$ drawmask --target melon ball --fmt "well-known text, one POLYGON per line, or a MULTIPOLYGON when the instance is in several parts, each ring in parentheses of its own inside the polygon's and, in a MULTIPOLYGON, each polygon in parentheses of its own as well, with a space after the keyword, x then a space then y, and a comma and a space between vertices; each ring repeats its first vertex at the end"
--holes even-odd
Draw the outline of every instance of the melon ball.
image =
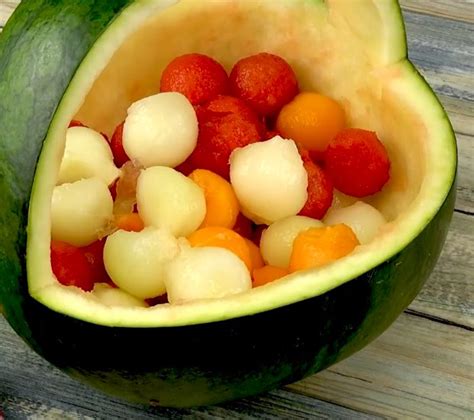
POLYGON ((123 147, 123 132, 124 122, 120 123, 114 131, 112 136, 110 140, 110 146, 114 159, 115 164, 119 167, 121 167, 130 160, 125 151, 123 147))
POLYGON ((380 227, 386 223, 385 217, 374 207, 364 202, 359 201, 345 208, 330 209, 324 219, 324 223, 328 225, 344 224, 350 227, 354 232, 361 244, 365 244, 371 241, 377 233, 380 227))
POLYGON ((309 158, 309 155, 304 156, 300 149, 300 151, 308 177, 308 189, 307 187, 308 198, 305 205, 298 214, 317 219, 322 219, 331 205, 333 200, 333 186, 331 180, 323 169, 309 158))
POLYGON ((236 98, 225 96, 220 96, 196 109, 199 125, 199 133, 197 145, 187 162, 195 169, 207 169, 229 180, 229 159, 231 154, 236 148, 243 147, 249 144, 257 142, 263 138, 264 126, 258 115, 244 102, 236 98))
POLYGON ((270 225, 262 234, 260 242, 260 248, 264 261, 269 265, 286 269, 289 265, 294 241, 300 232, 316 227, 321 227, 324 225, 321 221, 305 216, 291 216, 280 220, 270 225))
POLYGON ((118 288, 115 288, 107 284, 103 283, 96 283, 93 290, 93 296, 97 298, 101 303, 107 306, 114 307, 149 307, 143 300, 137 298, 118 288))
POLYGON ((275 115, 284 105, 291 101, 298 92, 298 84, 296 76, 290 65, 282 58, 273 54, 263 52, 258 54, 243 58, 236 63, 232 69, 229 79, 231 91, 233 95, 243 100, 262 115, 267 116, 275 115))
POLYGON ((321 267, 331 263, 351 253, 359 244, 359 242, 351 228, 344 224, 338 224, 333 226, 327 226, 315 228, 311 228, 300 233, 294 241, 292 253, 290 261, 289 270, 291 272, 321 267))
POLYGON ((90 178, 74 182, 63 184, 54 188, 52 199, 51 211, 52 239, 65 242, 75 246, 82 247, 90 244, 99 239, 113 218, 113 199, 107 186, 101 179, 95 178, 90 178))
POLYGON ((220 94, 225 94, 228 90, 228 77, 226 72, 222 65, 210 57, 202 54, 194 53, 179 56, 175 58, 167 65, 162 74, 160 84, 160 91, 167 92, 173 91, 182 93, 190 100, 193 105, 197 105, 205 103, 220 94))
POLYGON ((164 294, 166 290, 164 280, 164 268, 167 262, 171 261, 179 252, 179 246, 176 238, 165 229, 158 229, 150 227, 138 232, 131 232, 120 230, 107 237, 104 249, 104 262, 107 272, 112 280, 117 286, 135 297, 142 299, 152 298, 164 294))
POLYGON ((120 175, 120 170, 114 165, 112 152, 106 139, 99 133, 89 128, 85 127, 76 126, 67 129, 65 147, 63 158, 60 167, 57 184, 69 183, 77 181, 81 179, 96 177, 102 179, 107 185, 111 185, 120 175))
POLYGON ((325 168, 333 183, 335 188, 346 194, 357 197, 362 197, 374 194, 380 191, 390 178, 390 159, 384 145, 379 139, 375 133, 367 130, 355 128, 348 128, 339 132, 329 143, 324 156, 325 168))
POLYGON ((204 220, 206 213, 206 205, 204 192, 196 183, 176 170, 166 167, 158 166, 144 169, 138 177, 137 186, 137 201, 139 213, 145 225, 168 229, 176 236, 187 236, 198 228, 204 220))
POLYGON ((269 224, 282 218, 297 214, 306 203, 307 197, 308 176, 297 148, 294 142, 277 136, 269 140, 248 145, 233 152, 230 159, 230 174, 231 182, 244 214, 258 224, 269 224))
POLYGON ((127 112, 127 115, 123 129, 123 147, 129 159, 136 160, 145 167, 156 166, 163 166, 174 167, 184 162, 194 149, 197 143, 198 133, 198 122, 193 106, 185 96, 176 92, 166 92, 157 94, 140 100, 131 105, 127 112))
POLYGON ((327 96, 314 92, 304 92, 299 94, 289 103, 282 108, 278 116, 276 124, 276 128, 283 136, 294 139, 299 145, 309 150, 317 152, 322 155, 330 141, 344 128, 346 120, 344 110, 338 102, 327 96))
POLYGON ((227 296, 247 291, 252 287, 250 274, 244 262, 232 252, 226 249, 218 247, 198 247, 184 250, 165 267, 165 283, 169 302, 173 304, 187 302, 199 299, 221 298, 227 296))

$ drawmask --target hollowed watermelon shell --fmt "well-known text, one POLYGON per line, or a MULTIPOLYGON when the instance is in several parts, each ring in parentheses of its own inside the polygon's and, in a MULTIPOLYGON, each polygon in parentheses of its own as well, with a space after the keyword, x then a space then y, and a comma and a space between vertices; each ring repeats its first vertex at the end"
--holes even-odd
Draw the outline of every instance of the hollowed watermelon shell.
POLYGON ((216 403, 262 392, 319 371, 357 351, 381 334, 416 296, 435 264, 445 239, 453 209, 455 194, 456 144, 449 120, 431 90, 406 58, 405 29, 397 1, 296 0, 292 1, 248 0, 215 2, 184 0, 162 12, 173 0, 80 0, 33 0, 21 2, 0 38, 0 304, 7 319, 19 335, 42 356, 71 375, 109 393, 135 401, 156 403, 166 406, 188 406, 216 403), (247 294, 209 302, 177 306, 161 305, 155 309, 111 309, 90 301, 83 293, 59 286, 52 275, 49 260, 49 204, 64 145, 64 132, 73 116, 108 134, 123 117, 129 102, 157 90, 160 70, 173 55, 195 51, 211 54, 229 68, 238 58, 264 50, 281 54, 293 65, 304 88, 314 88, 341 100, 353 124, 377 131, 386 143, 393 162, 392 182, 374 202, 391 221, 375 243, 321 270, 295 274, 287 280, 256 289, 247 294))

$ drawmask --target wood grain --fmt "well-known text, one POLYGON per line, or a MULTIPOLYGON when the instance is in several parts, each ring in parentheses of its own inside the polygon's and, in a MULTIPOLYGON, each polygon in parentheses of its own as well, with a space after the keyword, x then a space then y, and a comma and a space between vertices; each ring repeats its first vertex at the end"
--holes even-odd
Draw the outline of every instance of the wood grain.
POLYGON ((474 70, 474 44, 472 40, 472 24, 458 21, 448 21, 439 17, 405 12, 404 16, 408 39, 409 58, 424 72, 426 77, 437 93, 469 101, 474 100, 473 83, 472 75, 474 70))
MULTIPOLYGON (((5 411, 7 419, 40 418, 69 419, 88 418, 135 419, 160 418, 240 418, 339 418, 343 419, 376 418, 474 418, 474 250, 474 44, 473 40, 474 4, 473 0, 402 0, 411 59, 435 90, 449 115, 456 133, 459 151, 459 164, 456 209, 447 242, 437 266, 425 287, 409 308, 385 334, 358 354, 319 374, 279 390, 257 397, 220 406, 191 410, 169 410, 131 405, 105 396, 71 380, 27 348, 0 316, 0 409, 5 411)), ((0 30, 18 2, 0 0, 0 30)))
POLYGON ((359 410, 392 418, 434 418, 445 419, 474 418, 474 370, 473 366, 474 346, 474 336, 472 332, 403 314, 392 327, 377 340, 358 354, 326 371, 288 387, 289 389, 359 410))
POLYGON ((401 0, 400 2, 403 8, 408 11, 417 12, 445 18, 463 21, 473 23, 474 21, 474 2, 471 0, 432 0, 428 1, 412 0, 401 0))
MULTIPOLYGON (((474 117, 474 101, 466 101, 442 95, 438 95, 448 114, 455 130, 458 146, 458 180, 456 206, 458 210, 474 215, 474 117)), ((474 92, 474 82, 471 90, 474 92)), ((473 73, 473 83, 474 81, 474 71, 473 73)))
MULTIPOLYGON (((474 184, 473 180, 474 166, 474 75, 474 56, 473 25, 465 22, 449 21, 436 16, 410 13, 405 11, 404 14, 408 38, 409 55, 411 59, 434 90, 447 111, 453 125, 458 143, 459 153, 459 164, 456 209, 474 214, 474 184)), ((471 7, 474 11, 474 2, 471 7)))
POLYGON ((474 248, 473 244, 474 236, 474 217, 455 212, 446 243, 439 261, 427 283, 409 308, 412 311, 453 323, 459 324, 474 329, 474 284, 473 280, 474 270, 474 248))

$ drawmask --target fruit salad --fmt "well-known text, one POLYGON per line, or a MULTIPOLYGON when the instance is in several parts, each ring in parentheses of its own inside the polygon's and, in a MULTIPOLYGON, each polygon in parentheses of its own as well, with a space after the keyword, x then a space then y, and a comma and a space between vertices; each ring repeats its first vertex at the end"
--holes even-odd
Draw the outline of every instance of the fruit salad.
POLYGON ((72 121, 66 133, 64 153, 52 199, 51 264, 53 273, 62 285, 82 289, 107 306, 147 307, 164 304, 182 304, 196 300, 221 298, 279 281, 297 271, 324 267, 372 241, 386 222, 381 212, 364 200, 378 193, 390 179, 390 159, 381 139, 372 131, 348 125, 343 106, 334 98, 300 89, 296 75, 284 58, 263 52, 239 60, 228 73, 220 63, 205 55, 193 53, 177 57, 168 64, 157 83, 157 93, 132 103, 123 122, 119 124, 110 138, 88 126, 85 121, 72 121))

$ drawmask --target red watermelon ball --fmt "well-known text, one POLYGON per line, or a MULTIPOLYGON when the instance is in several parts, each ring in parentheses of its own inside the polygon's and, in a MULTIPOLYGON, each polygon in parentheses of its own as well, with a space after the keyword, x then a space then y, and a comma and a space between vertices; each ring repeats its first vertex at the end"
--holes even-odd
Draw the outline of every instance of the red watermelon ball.
POLYGON ((293 99, 299 91, 296 76, 290 65, 282 57, 267 53, 262 53, 240 59, 234 66, 230 75, 230 87, 232 95, 237 97, 243 100, 247 103, 262 116, 271 116, 277 114, 281 108, 293 99))
POLYGON ((233 150, 261 140, 265 133, 265 128, 255 113, 241 100, 227 96, 220 96, 197 109, 197 114, 199 125, 199 135, 197 145, 187 162, 192 168, 207 169, 229 180, 229 159, 233 150))
POLYGON ((130 160, 125 151, 123 145, 123 134, 124 122, 117 126, 114 132, 110 141, 110 145, 112 153, 113 153, 114 161, 117 167, 121 167, 130 160))
POLYGON ((332 204, 333 198, 333 186, 331 180, 323 169, 311 160, 310 154, 306 151, 302 153, 300 149, 304 167, 308 175, 308 185, 307 189, 308 197, 304 206, 298 214, 316 219, 322 219, 332 204))
POLYGON ((51 264, 52 270, 58 281, 65 286, 74 286, 86 291, 91 291, 94 286, 94 273, 93 268, 81 249, 61 241, 53 241, 51 243, 51 264))
POLYGON ((202 54, 193 53, 180 56, 171 61, 164 70, 161 77, 160 88, 160 92, 178 92, 186 96, 193 105, 198 105, 208 101, 219 95, 228 93, 228 77, 226 72, 222 65, 210 57, 202 54))
POLYGON ((386 149, 375 133, 370 131, 354 128, 341 130, 329 144, 325 154, 325 168, 331 179, 335 188, 345 194, 357 197, 362 197, 374 194, 381 190, 390 177, 390 161, 386 149))

